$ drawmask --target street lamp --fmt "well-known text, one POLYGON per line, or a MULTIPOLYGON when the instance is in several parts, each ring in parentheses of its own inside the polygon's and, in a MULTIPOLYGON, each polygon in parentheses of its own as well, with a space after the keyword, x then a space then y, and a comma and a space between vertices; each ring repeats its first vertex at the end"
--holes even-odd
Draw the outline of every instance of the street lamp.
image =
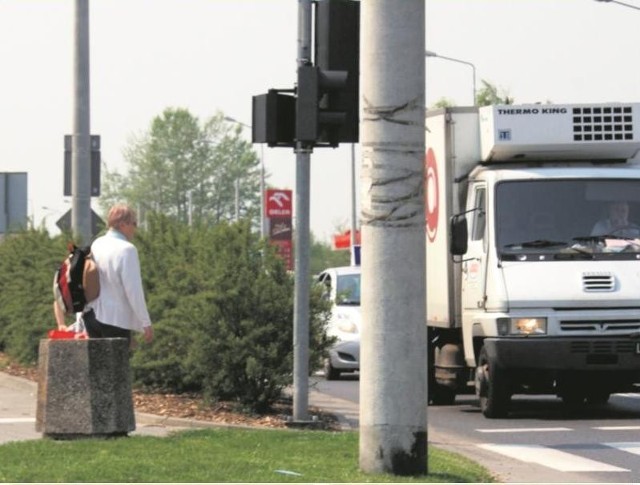
POLYGON ((639 10, 640 10, 640 7, 615 0, 596 0, 596 1, 608 3, 614 3, 634 9, 639 10))
MULTIPOLYGON (((473 84, 473 105, 476 106, 476 69, 474 65, 470 62, 454 58, 443 56, 436 53, 432 51, 425 50, 425 57, 434 57, 443 59, 464 64, 468 65, 472 68, 473 84)), ((610 0, 604 0, 607 1, 612 1, 610 0)))
MULTIPOLYGON (((260 156, 260 233, 262 238, 266 237, 265 218, 265 205, 264 201, 265 189, 265 179, 264 156, 264 144, 260 144, 261 151, 260 156)), ((224 116, 224 120, 228 122, 234 123, 247 128, 252 129, 252 126, 237 120, 229 116, 224 116)), ((236 218, 239 216, 236 212, 236 218)), ((236 188, 236 194, 237 192, 237 186, 236 188)), ((236 209, 237 207, 237 201, 236 203, 236 209)))

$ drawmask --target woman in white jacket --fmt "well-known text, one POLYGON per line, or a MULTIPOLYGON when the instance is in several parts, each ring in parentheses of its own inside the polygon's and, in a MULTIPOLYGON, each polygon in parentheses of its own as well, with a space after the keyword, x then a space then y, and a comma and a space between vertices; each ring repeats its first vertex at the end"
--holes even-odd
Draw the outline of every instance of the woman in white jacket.
POLYGON ((150 342, 154 336, 144 296, 137 248, 131 243, 137 227, 136 211, 123 204, 117 204, 110 209, 107 219, 108 230, 106 234, 96 239, 91 246, 92 255, 98 269, 100 285, 100 292, 98 298, 89 304, 89 310, 84 314, 85 327, 90 338, 125 338, 131 341, 131 331, 142 332, 146 341, 150 342))

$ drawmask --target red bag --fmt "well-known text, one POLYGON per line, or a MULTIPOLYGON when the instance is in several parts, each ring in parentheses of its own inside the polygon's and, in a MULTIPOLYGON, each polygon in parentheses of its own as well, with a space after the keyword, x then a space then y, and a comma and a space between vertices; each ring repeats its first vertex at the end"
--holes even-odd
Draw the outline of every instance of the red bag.
POLYGON ((72 331, 56 330, 50 330, 48 333, 48 338, 51 339, 74 339, 76 334, 72 331))

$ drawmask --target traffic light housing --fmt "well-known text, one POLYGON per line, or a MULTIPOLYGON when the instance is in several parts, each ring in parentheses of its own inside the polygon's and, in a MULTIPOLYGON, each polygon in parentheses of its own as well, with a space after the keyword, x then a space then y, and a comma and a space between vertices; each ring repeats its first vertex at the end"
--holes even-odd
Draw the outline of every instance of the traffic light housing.
POLYGON ((340 143, 354 143, 358 141, 359 127, 359 26, 360 2, 352 0, 317 0, 315 18, 315 42, 314 46, 315 66, 309 65, 298 67, 298 76, 296 118, 296 137, 298 141, 312 145, 323 145, 336 146, 340 143))
POLYGON ((280 146, 287 146, 291 147, 295 146, 295 119, 296 97, 282 93, 272 89, 268 93, 254 96, 252 102, 252 143, 267 143, 269 147, 280 146))

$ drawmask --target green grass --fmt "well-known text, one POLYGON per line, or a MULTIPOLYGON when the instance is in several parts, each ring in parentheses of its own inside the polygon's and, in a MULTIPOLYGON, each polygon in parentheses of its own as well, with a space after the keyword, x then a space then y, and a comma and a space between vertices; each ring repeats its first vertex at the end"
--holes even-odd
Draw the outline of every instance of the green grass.
POLYGON ((492 477, 486 470, 471 461, 451 453, 429 446, 429 475, 420 477, 403 477, 385 474, 364 474, 358 467, 358 433, 352 432, 300 431, 282 430, 249 430, 221 428, 176 433, 164 438, 141 436, 113 439, 87 439, 72 441, 55 441, 48 439, 7 443, 0 446, 0 482, 401 482, 493 482, 492 477), (299 474, 293 475, 281 471, 299 474))

